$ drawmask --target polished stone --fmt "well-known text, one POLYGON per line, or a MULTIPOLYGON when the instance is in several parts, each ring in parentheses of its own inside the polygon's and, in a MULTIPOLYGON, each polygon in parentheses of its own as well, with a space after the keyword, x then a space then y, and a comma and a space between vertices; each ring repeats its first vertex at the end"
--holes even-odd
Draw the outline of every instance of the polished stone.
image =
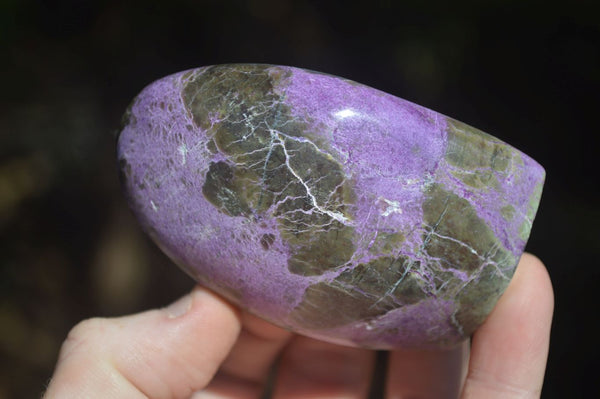
POLYGON ((419 348, 452 346, 469 336, 485 319, 509 283, 529 235, 542 190, 545 172, 534 160, 496 138, 446 116, 385 93, 342 78, 290 67, 243 64, 205 67, 168 76, 149 85, 136 98, 127 111, 118 144, 118 156, 125 193, 142 226, 165 252, 194 278, 244 308, 276 324, 302 334, 337 343, 373 348, 419 348))

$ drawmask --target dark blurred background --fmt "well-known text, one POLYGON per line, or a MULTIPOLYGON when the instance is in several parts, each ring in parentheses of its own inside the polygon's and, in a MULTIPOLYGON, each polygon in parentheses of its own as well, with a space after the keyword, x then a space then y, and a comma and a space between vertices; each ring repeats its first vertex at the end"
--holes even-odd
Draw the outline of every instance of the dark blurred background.
POLYGON ((120 194, 115 164, 115 132, 127 103, 148 83, 167 74, 197 66, 233 62, 261 62, 303 67, 349 78, 421 104, 475 126, 510 143, 538 160, 547 169, 547 183, 528 247, 546 263, 555 286, 556 312, 543 398, 598 398, 598 285, 600 273, 600 221, 598 164, 600 103, 600 15, 590 2, 576 1, 569 3, 506 1, 431 2, 409 1, 328 2, 279 0, 227 1, 56 1, 0 0, 0 398, 39 397, 51 373, 61 343, 71 326, 85 317, 120 315, 166 304, 194 285, 141 234, 120 194))

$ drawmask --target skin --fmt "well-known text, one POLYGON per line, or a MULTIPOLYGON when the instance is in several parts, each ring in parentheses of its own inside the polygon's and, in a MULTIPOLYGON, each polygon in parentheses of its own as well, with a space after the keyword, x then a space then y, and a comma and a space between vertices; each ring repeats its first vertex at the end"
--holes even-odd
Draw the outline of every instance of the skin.
MULTIPOLYGON (((198 286, 188 295, 166 308, 113 319, 92 319, 81 322, 69 334, 62 347, 56 369, 44 398, 248 398, 261 398, 274 361, 278 361, 272 397, 277 398, 367 398, 376 354, 368 350, 338 346, 295 335, 238 310, 210 291, 198 286)), ((418 398, 540 398, 548 352, 554 301, 552 286, 544 265, 535 256, 524 254, 510 285, 485 323, 476 331, 471 340, 451 350, 439 351, 390 351, 384 397, 391 399, 418 398)))

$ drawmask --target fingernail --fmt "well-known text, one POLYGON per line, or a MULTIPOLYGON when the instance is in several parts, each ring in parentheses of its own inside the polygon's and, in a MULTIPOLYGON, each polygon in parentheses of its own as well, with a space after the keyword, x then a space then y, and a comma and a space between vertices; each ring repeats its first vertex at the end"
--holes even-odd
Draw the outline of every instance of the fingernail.
POLYGON ((167 307, 166 310, 169 318, 176 318, 182 316, 188 312, 191 308, 192 302, 192 294, 190 293, 179 299, 167 307))

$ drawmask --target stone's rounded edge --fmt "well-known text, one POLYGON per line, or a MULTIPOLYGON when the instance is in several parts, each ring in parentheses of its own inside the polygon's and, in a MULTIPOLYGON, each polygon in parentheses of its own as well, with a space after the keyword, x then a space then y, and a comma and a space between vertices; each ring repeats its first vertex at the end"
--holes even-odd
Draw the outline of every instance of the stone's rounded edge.
POLYGON ((483 215, 496 234, 502 241, 505 247, 513 252, 518 259, 527 239, 519 239, 517 232, 521 223, 520 220, 528 214, 526 208, 535 194, 536 188, 540 181, 543 186, 544 169, 531 158, 518 149, 498 138, 447 116, 450 136, 448 153, 446 157, 448 168, 456 177, 456 186, 462 189, 465 195, 473 198, 473 202, 478 205, 478 212, 483 215), (479 154, 488 154, 489 158, 485 164, 477 164, 479 154), (466 162, 457 155, 466 146, 466 162), (478 139, 478 145, 470 141, 478 139), (470 153, 468 149, 470 144, 472 148, 470 153), (458 170, 451 169, 456 166, 458 170))
MULTIPOLYGON (((126 190, 130 205, 144 229, 163 251, 192 277, 237 303, 251 310, 269 309, 270 319, 284 318, 286 303, 293 303, 293 296, 299 297, 308 284, 299 276, 293 276, 275 270, 276 265, 285 264, 286 250, 275 233, 256 224, 251 226, 241 218, 232 218, 216 211, 203 195, 202 189, 211 162, 218 162, 219 155, 205 153, 201 156, 192 150, 187 153, 188 163, 198 158, 205 160, 204 165, 193 170, 183 168, 179 163, 181 144, 167 141, 178 132, 186 132, 195 137, 206 137, 206 132, 201 126, 193 125, 191 130, 186 128, 168 129, 169 135, 156 134, 161 127, 177 125, 177 121, 165 122, 151 105, 157 97, 167 97, 178 103, 178 119, 191 119, 190 110, 181 102, 183 87, 192 80, 199 78, 209 67, 173 74, 152 83, 139 94, 133 112, 148 125, 142 133, 131 126, 125 129, 119 140, 119 159, 132 159, 136 173, 126 190), (168 183, 154 181, 141 191, 135 182, 141 176, 162 176, 166 170, 171 176, 168 183), (242 267, 241 258, 270 272, 272 283, 265 279, 261 279, 247 267, 242 267), (151 141, 163 149, 159 152, 140 156, 135 147, 143 143, 147 146, 151 141), (227 275, 227 259, 234 259, 239 268, 237 277, 227 275), (269 300, 259 298, 252 287, 261 287, 258 291, 272 294, 269 300), (189 172, 197 176, 191 187, 186 187, 190 182, 181 182, 189 172), (211 249, 233 240, 238 240, 237 244, 225 246, 221 252, 211 249), (202 211, 195 215, 184 210, 195 207, 202 211), (174 194, 178 194, 178 200, 159 201, 174 194), (128 139, 132 132, 136 142, 130 144, 128 139), (170 164, 158 165, 162 159, 170 160, 170 164), (168 96, 161 95, 162 90, 173 93, 168 96)), ((187 145, 188 150, 195 146, 187 145)))
POLYGON ((541 199, 546 179, 547 173, 544 167, 538 162, 527 154, 522 153, 522 156, 527 169, 530 170, 532 185, 533 189, 530 201, 528 205, 528 209, 527 216, 533 221, 536 215, 541 199))
MULTIPOLYGON (((389 325, 395 323, 385 318, 394 319, 387 313, 378 318, 371 319, 367 322, 363 320, 358 322, 348 324, 338 328, 328 329, 324 329, 317 332, 309 330, 303 330, 302 327, 297 325, 293 326, 294 330, 299 331, 307 335, 326 340, 353 346, 357 346, 368 347, 376 349, 388 349, 396 347, 437 347, 429 341, 423 340, 422 344, 417 343, 419 339, 393 330, 389 325)), ((218 274, 214 269, 206 269, 202 272, 198 272, 197 267, 203 265, 197 265, 190 267, 190 257, 182 256, 175 251, 171 250, 169 245, 164 245, 165 235, 158 235, 153 226, 156 222, 146 222, 147 230, 161 248, 171 256, 183 268, 194 277, 201 281, 203 280, 210 285, 211 283, 200 276, 207 272, 214 272, 218 274)), ((243 295, 253 295, 248 293, 248 283, 244 286, 237 286, 237 292, 232 293, 227 287, 215 287, 222 291, 228 298, 244 305, 243 295)), ((174 78, 180 82, 188 78, 186 76, 192 77, 212 67, 204 67, 177 73, 164 78, 147 86, 142 93, 146 92, 149 87, 152 88, 156 83, 169 78, 174 78)), ((340 79, 333 76, 312 71, 291 67, 286 67, 264 64, 267 68, 280 68, 286 71, 291 71, 292 78, 285 82, 289 85, 295 74, 313 74, 326 77, 328 79, 340 79)), ((438 337, 437 341, 442 346, 451 346, 465 338, 459 334, 457 330, 450 326, 449 331, 446 335, 451 337, 442 339, 438 337)), ((430 117, 439 115, 440 114, 409 102, 416 108, 411 108, 412 112, 416 112, 430 117)), ((277 321, 287 319, 280 314, 273 317, 265 317, 271 321, 288 328, 291 326, 289 322, 279 323, 277 321)), ((152 215, 152 204, 141 205, 144 199, 136 198, 137 203, 133 207, 137 208, 144 207, 146 212, 152 215)), ((376 91, 378 90, 344 79, 343 82, 362 89, 376 91)), ((256 301, 252 310, 263 318, 265 315, 261 315, 260 306, 256 301)), ((397 98, 379 91, 378 96, 384 99, 392 98, 397 98)), ((265 246, 271 246, 273 238, 268 238, 261 244, 265 246)), ((449 311, 445 313, 446 321, 455 314, 449 311)), ((360 190, 365 191, 373 188, 366 184, 360 190)), ((537 208, 537 203, 529 206, 533 208, 533 217, 537 208)), ((394 212, 394 207, 388 208, 382 212, 394 212)), ((258 285, 261 283, 255 280, 249 283, 258 285)), ((445 138, 440 136, 439 142, 444 143, 445 138)), ((119 144, 119 157, 121 157, 121 144, 119 144)), ((501 142, 501 141, 489 135, 495 141, 501 142)), ((121 143, 122 135, 119 135, 119 143, 121 143)), ((248 64, 234 64, 237 65, 250 65, 248 64)), ((307 104, 304 109, 309 109, 307 104)), ((442 135, 445 129, 441 129, 442 135)), ((403 102, 406 100, 397 99, 403 102)), ((347 148, 351 145, 347 143, 347 148)), ((287 90, 286 94, 291 93, 287 90)), ((212 224, 218 224, 216 221, 212 224)), ((289 90, 289 86, 285 88, 289 90)), ((423 331, 422 327, 419 331, 423 331)))
POLYGON ((329 330, 327 334, 347 337, 349 343, 355 346, 377 349, 392 349, 396 348, 415 349, 437 349, 454 346, 468 337, 460 333, 452 321, 451 315, 455 310, 455 303, 450 300, 441 300, 430 298, 414 304, 394 309, 376 318, 335 329, 329 330))
POLYGON ((185 121, 185 114, 177 95, 179 79, 191 70, 174 73, 163 77, 146 85, 132 101, 127 109, 117 143, 117 155, 122 186, 130 208, 140 223, 141 227, 162 251, 166 254, 188 274, 193 276, 193 271, 186 267, 186 260, 172 244, 163 228, 167 221, 155 217, 164 214, 161 201, 153 197, 160 185, 165 183, 158 178, 158 172, 153 180, 149 172, 164 170, 164 166, 157 163, 167 158, 161 148, 163 143, 158 136, 167 134, 162 129, 169 124, 164 121, 170 119, 174 122, 179 119, 185 121))

